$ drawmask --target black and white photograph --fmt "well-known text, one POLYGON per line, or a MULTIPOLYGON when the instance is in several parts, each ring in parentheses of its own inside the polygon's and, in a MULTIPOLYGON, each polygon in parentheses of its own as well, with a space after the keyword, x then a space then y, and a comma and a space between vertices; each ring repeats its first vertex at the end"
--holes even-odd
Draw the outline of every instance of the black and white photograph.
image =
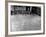
POLYGON ((30 4, 26 3, 8 3, 8 32, 10 35, 15 34, 25 34, 32 33, 30 34, 35 33, 39 33, 43 32, 43 5, 41 4, 36 4, 28 3, 30 4))

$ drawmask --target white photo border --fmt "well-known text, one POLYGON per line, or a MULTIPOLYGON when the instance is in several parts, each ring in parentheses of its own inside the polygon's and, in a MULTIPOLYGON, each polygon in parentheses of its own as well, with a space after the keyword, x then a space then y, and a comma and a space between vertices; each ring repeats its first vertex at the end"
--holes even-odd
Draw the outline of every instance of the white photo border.
POLYGON ((43 8, 44 8, 42 4, 34 4, 30 3, 32 4, 24 3, 15 3, 9 2, 8 5, 8 35, 12 35, 21 34, 30 34, 39 33, 43 33, 43 11, 44 13, 43 8), (11 5, 15 5, 26 6, 36 6, 41 7, 41 30, 29 31, 20 31, 16 32, 18 31, 14 32, 11 32, 10 29, 10 9, 11 5))

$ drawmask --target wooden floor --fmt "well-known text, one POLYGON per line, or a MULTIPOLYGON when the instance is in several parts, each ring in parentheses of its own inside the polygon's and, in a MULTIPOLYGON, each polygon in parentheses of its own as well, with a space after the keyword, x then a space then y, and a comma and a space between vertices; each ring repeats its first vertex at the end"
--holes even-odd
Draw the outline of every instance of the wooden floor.
POLYGON ((32 15, 23 15, 17 14, 19 15, 13 15, 9 18, 12 19, 10 21, 11 27, 11 31, 25 31, 36 30, 40 30, 41 28, 41 16, 35 15, 30 14, 32 15))

